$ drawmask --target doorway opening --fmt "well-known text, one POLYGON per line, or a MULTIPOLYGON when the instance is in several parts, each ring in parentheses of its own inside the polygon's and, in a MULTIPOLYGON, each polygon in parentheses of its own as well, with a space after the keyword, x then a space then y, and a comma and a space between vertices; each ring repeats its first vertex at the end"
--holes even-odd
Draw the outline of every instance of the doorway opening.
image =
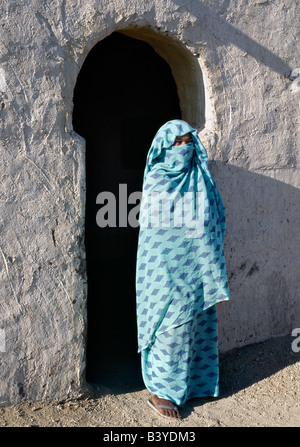
MULTIPOLYGON (((86 382, 100 383, 115 391, 127 391, 143 385, 140 373, 140 356, 137 352, 137 339, 135 293, 135 271, 138 234, 138 227, 119 226, 119 184, 126 185, 127 197, 133 192, 142 190, 142 183, 147 153, 157 129, 168 120, 183 118, 176 84, 170 67, 166 60, 154 50, 153 46, 144 41, 119 32, 114 32, 94 46, 88 55, 79 73, 74 91, 73 129, 86 140, 86 207, 85 238, 88 286, 87 312, 88 316, 86 366, 86 382), (112 192, 116 199, 117 225, 100 228, 96 221, 96 216, 101 206, 95 202, 98 194, 105 191, 112 192)), ((128 204, 128 212, 138 204, 128 204)))

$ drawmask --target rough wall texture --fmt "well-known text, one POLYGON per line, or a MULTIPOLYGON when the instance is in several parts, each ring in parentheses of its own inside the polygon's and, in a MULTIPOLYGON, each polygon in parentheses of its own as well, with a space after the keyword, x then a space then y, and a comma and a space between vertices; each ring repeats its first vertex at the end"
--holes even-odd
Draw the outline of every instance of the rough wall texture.
POLYGON ((3 338, 1 348, 0 404, 7 405, 24 399, 35 400, 61 398, 78 393, 84 384, 86 317, 86 293, 85 258, 83 241, 85 186, 84 141, 72 131, 72 97, 77 75, 88 52, 96 43, 114 31, 130 26, 147 28, 176 40, 199 61, 205 79, 207 122, 203 133, 211 161, 211 168, 223 197, 227 216, 226 254, 232 301, 219 306, 221 351, 289 332, 300 325, 299 282, 299 121, 300 92, 293 83, 291 71, 299 66, 299 9, 295 1, 189 0, 151 0, 142 2, 135 0, 2 0, 0 24, 0 98, 1 130, 0 253, 1 299, 0 327, 3 338))

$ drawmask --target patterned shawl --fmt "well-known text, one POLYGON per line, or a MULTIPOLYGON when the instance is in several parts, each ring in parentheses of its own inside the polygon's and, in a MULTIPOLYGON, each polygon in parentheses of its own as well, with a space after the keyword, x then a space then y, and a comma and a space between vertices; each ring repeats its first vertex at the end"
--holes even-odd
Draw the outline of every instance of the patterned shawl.
POLYGON ((223 247, 225 231, 225 216, 223 203, 219 192, 208 168, 208 159, 206 151, 198 136, 197 131, 182 120, 174 120, 168 122, 161 127, 155 136, 147 156, 144 174, 142 197, 139 220, 140 225, 136 269, 137 322, 138 332, 138 351, 148 348, 155 340, 155 335, 194 319, 197 314, 221 301, 229 300, 229 293, 223 247), (176 136, 181 136, 191 132, 193 143, 173 147, 176 136))

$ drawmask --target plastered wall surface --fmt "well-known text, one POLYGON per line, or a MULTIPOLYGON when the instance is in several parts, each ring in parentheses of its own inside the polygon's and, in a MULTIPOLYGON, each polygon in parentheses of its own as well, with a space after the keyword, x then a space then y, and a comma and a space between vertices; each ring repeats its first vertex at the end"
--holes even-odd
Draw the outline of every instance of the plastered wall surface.
POLYGON ((299 277, 299 126, 300 88, 297 83, 297 69, 299 65, 299 9, 295 1, 194 0, 107 1, 103 0, 2 0, 0 8, 0 114, 1 118, 0 197, 0 330, 0 405, 8 405, 23 400, 43 400, 76 395, 84 385, 86 333, 86 278, 84 240, 85 172, 85 142, 72 129, 72 98, 77 76, 88 53, 95 44, 113 32, 131 27, 137 34, 139 29, 170 39, 183 48, 193 64, 197 61, 202 71, 205 93, 205 127, 196 121, 209 154, 210 166, 224 200, 227 219, 225 251, 232 301, 218 305, 220 348, 222 352, 247 344, 286 334, 300 326, 299 277))

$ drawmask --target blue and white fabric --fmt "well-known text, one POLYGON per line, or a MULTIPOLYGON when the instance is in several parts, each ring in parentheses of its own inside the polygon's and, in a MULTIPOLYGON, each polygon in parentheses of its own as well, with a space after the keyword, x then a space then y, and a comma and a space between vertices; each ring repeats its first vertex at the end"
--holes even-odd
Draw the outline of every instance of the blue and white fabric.
POLYGON ((162 126, 155 136, 148 154, 144 173, 142 197, 139 220, 140 225, 136 269, 137 324, 138 330, 138 350, 142 355, 142 365, 143 375, 147 388, 159 396, 168 398, 178 405, 194 395, 207 395, 207 390, 215 396, 218 392, 217 334, 216 303, 229 299, 229 293, 223 247, 225 231, 225 216, 223 203, 215 182, 208 168, 208 159, 206 151, 198 136, 197 131, 182 120, 172 120, 162 126), (175 137, 192 134, 192 143, 174 147, 175 137), (205 380, 197 377, 196 369, 200 371, 204 364, 207 375, 205 380), (168 391, 162 392, 164 377, 170 381, 168 391), (179 387, 183 388, 177 396, 175 389, 179 387), (177 377, 178 383, 171 382, 177 377), (205 383, 201 390, 198 385, 205 383), (197 363, 197 359, 201 362, 202 367, 197 363), (191 345, 196 352, 192 353, 191 345), (213 379, 210 385, 208 378, 213 379), (171 390, 173 384, 173 395, 171 390))

